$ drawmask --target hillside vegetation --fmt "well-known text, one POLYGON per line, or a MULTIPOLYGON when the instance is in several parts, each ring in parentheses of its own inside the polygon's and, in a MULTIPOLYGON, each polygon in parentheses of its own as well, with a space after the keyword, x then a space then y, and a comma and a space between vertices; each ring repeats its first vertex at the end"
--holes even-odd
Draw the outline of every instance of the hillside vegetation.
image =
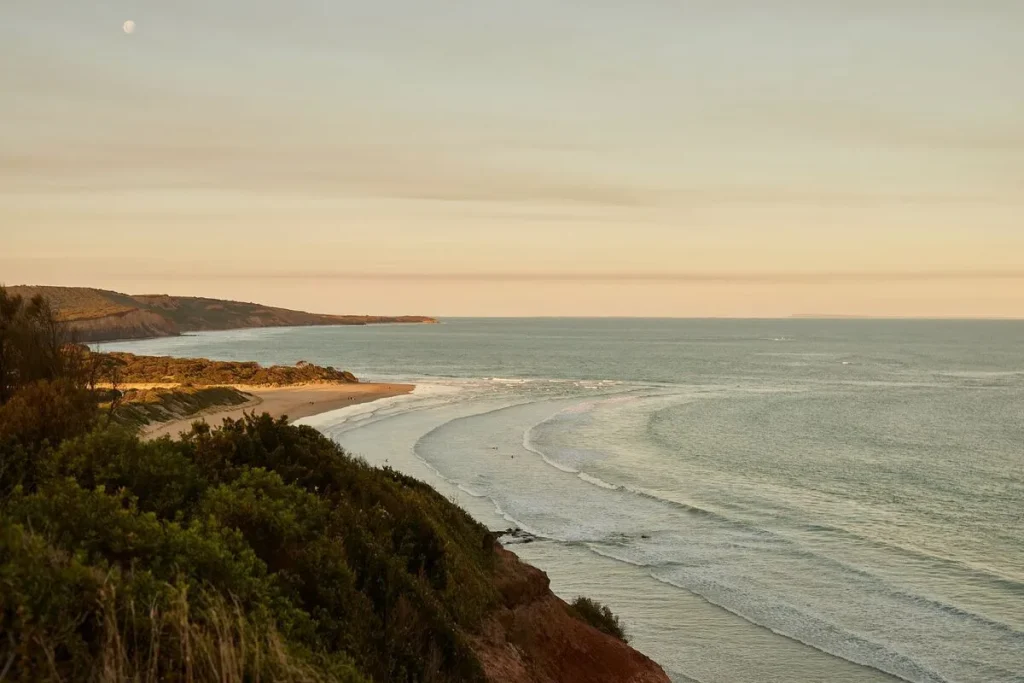
POLYGON ((571 604, 571 609, 574 615, 603 633, 614 637, 625 642, 629 641, 618 617, 611 612, 610 608, 584 596, 579 596, 571 604))
POLYGON ((493 534, 424 483, 391 470, 372 468, 310 427, 296 427, 264 415, 226 421, 218 430, 199 423, 184 437, 144 442, 102 410, 91 386, 92 358, 67 341, 66 333, 42 298, 27 303, 0 290, 0 680, 21 682, 124 683, 236 683, 264 681, 367 683, 483 682, 499 683, 668 683, 662 671, 646 658, 574 617, 568 606, 550 593, 546 577, 496 546, 493 534))
POLYGON ((26 301, 37 295, 45 297, 51 305, 57 309, 60 319, 67 321, 80 321, 122 314, 135 310, 140 307, 130 296, 96 289, 73 287, 40 287, 21 286, 7 288, 11 296, 22 296, 26 301))
POLYGON ((437 320, 423 316, 324 315, 260 305, 251 303, 195 297, 182 297, 163 295, 130 295, 104 290, 74 287, 19 286, 7 288, 9 292, 27 300, 38 295, 44 296, 57 311, 60 319, 67 322, 80 341, 92 342, 119 339, 172 336, 187 332, 262 327, 343 325, 359 325, 389 323, 431 323, 437 320))
POLYGON ((105 401, 101 398, 100 407, 109 411, 113 422, 136 430, 150 424, 201 416, 207 410, 235 406, 244 406, 254 401, 254 397, 232 387, 213 386, 209 387, 186 387, 143 389, 129 389, 123 392, 111 393, 105 401))
POLYGON ((224 653, 245 676, 277 680, 272 667, 279 665, 350 681, 483 680, 483 672, 460 630, 472 628, 498 599, 487 578, 492 556, 488 532, 429 488, 392 472, 379 472, 353 459, 311 428, 296 428, 264 416, 229 423, 214 432, 200 426, 181 440, 143 443, 114 427, 91 430, 51 448, 4 433, 7 452, 26 455, 0 482, 5 492, 0 533, 0 602, 29 608, 4 610, 0 630, 17 636, 15 680, 39 680, 36 674, 51 668, 65 680, 90 680, 84 673, 116 665, 137 676, 154 666, 157 680, 188 680, 190 665, 197 680, 221 680, 224 653), (189 661, 182 631, 207 639, 214 662, 189 661), (245 637, 266 651, 278 650, 279 661, 245 660, 245 637))
POLYGON ((302 362, 294 366, 262 366, 255 362, 213 361, 208 359, 143 356, 126 353, 115 352, 100 354, 114 365, 119 382, 126 384, 140 383, 151 384, 184 384, 198 386, 226 385, 275 386, 315 383, 355 383, 359 381, 352 373, 302 362))

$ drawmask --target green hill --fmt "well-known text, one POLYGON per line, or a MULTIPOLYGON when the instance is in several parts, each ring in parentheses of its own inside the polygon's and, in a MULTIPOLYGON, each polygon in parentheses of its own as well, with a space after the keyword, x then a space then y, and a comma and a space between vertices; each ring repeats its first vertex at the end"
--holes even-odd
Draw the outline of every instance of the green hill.
POLYGON ((266 327, 344 325, 360 325, 390 323, 434 323, 435 319, 423 316, 326 315, 266 306, 260 304, 198 297, 183 297, 164 295, 131 295, 100 289, 77 287, 15 286, 6 288, 11 295, 20 295, 27 300, 36 295, 41 295, 48 299, 57 310, 61 319, 69 324, 79 340, 88 342, 168 336, 174 336, 187 332, 266 327))

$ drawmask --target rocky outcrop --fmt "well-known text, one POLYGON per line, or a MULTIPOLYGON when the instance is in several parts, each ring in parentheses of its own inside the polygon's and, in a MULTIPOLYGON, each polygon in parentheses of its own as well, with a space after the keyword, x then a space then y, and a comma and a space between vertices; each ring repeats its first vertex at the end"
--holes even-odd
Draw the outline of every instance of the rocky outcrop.
POLYGON ((514 554, 498 547, 497 583, 504 605, 486 618, 480 633, 471 637, 473 648, 483 665, 488 679, 494 683, 669 683, 668 677, 658 665, 623 642, 597 630, 573 616, 568 605, 550 591, 548 577, 538 569, 520 562, 514 554))

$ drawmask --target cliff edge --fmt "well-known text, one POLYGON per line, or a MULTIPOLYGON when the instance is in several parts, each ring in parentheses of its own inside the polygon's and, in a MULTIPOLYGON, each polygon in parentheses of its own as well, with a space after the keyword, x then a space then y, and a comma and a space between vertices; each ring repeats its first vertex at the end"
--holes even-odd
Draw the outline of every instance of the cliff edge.
POLYGON ((470 637, 473 649, 483 666, 488 680, 494 683, 670 683, 660 666, 622 641, 601 632, 573 616, 568 605, 550 591, 548 576, 540 570, 522 562, 512 553, 498 546, 495 580, 504 604, 486 618, 480 633, 470 637))

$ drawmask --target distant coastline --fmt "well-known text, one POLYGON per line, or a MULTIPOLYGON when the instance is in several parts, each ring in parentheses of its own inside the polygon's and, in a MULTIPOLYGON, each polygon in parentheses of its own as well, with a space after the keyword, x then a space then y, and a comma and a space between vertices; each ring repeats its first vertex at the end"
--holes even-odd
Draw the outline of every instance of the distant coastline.
POLYGON ((6 288, 13 294, 29 298, 40 295, 48 299, 56 309, 61 320, 67 323, 80 342, 98 342, 169 337, 191 332, 270 327, 286 327, 391 324, 436 324, 438 320, 430 316, 412 315, 391 316, 319 314, 267 306, 255 303, 198 297, 184 297, 165 295, 136 295, 85 287, 16 286, 6 288))

